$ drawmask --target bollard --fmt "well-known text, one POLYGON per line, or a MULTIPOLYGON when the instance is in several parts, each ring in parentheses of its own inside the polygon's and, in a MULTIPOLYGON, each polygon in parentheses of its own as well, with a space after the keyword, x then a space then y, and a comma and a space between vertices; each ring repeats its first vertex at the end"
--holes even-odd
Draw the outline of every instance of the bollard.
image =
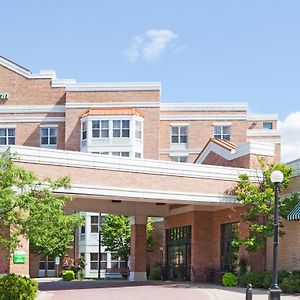
POLYGON ((252 300, 253 289, 252 288, 252 284, 248 284, 247 286, 246 293, 246 300, 252 300))

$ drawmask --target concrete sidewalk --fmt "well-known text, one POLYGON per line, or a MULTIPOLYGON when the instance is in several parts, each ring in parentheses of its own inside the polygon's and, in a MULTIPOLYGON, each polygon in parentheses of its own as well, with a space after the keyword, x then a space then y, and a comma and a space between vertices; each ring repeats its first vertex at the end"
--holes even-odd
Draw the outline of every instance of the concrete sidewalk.
MULTIPOLYGON (((80 300, 84 299, 93 300, 154 300, 178 299, 195 300, 240 300, 245 299, 245 288, 236 287, 232 288, 223 287, 218 285, 206 284, 177 283, 156 281, 152 281, 136 283, 131 283, 124 281, 83 281, 61 282, 51 282, 48 286, 40 282, 40 286, 43 290, 39 292, 37 300, 80 300)), ((268 295, 266 290, 254 289, 253 300, 268 300, 268 295)), ((281 300, 293 300, 300 299, 300 295, 283 295, 281 300)))

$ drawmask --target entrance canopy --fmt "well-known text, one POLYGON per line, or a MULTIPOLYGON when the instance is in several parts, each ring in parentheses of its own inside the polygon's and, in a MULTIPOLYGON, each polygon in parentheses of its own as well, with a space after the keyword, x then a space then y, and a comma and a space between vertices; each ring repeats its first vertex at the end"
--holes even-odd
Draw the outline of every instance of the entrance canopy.
POLYGON ((244 173, 248 174, 255 183, 261 175, 258 171, 246 169, 214 166, 209 165, 176 163, 167 161, 113 157, 87 153, 19 146, 10 146, 7 151, 18 154, 17 164, 36 173, 39 178, 69 176, 73 187, 69 190, 60 190, 56 192, 73 195, 74 199, 70 204, 70 208, 83 211, 99 211, 130 215, 166 216, 192 210, 217 210, 239 205, 233 193, 239 174, 244 173))

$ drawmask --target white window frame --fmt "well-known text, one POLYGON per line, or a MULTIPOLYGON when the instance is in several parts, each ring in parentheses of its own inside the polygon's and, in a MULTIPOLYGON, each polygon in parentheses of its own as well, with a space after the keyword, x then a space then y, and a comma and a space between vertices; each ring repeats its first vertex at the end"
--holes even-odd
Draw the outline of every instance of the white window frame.
POLYGON ((109 139, 110 133, 109 135, 110 129, 110 121, 106 119, 100 119, 98 120, 92 120, 92 138, 95 139, 100 139, 98 138, 105 139, 109 139), (94 136, 94 132, 98 132, 98 136, 94 136), (95 122, 96 123, 98 123, 98 127, 94 127, 95 122), (108 126, 107 127, 103 125, 107 123, 108 126), (107 133, 107 135, 105 134, 103 133, 107 133))
POLYGON ((172 156, 171 155, 170 160, 174 162, 187 163, 188 161, 188 156, 172 156))
POLYGON ((135 138, 138 140, 142 140, 142 122, 137 120, 135 122, 135 138))
POLYGON ((81 141, 85 141, 87 140, 88 126, 88 122, 86 121, 84 122, 82 122, 81 125, 81 141), (84 137, 85 135, 85 139, 84 137))
POLYGON ((58 125, 40 125, 40 147, 45 148, 57 148, 58 142, 58 125), (51 144, 51 137, 55 137, 56 144, 51 144), (42 141, 42 139, 43 137, 47 138, 47 144, 43 144, 42 141), (43 130, 47 129, 47 136, 43 136, 42 133, 43 130), (52 130, 55 129, 55 136, 51 136, 51 130, 52 130))
POLYGON ((131 120, 129 119, 122 119, 118 120, 112 120, 112 124, 113 138, 130 138, 130 124, 131 120), (128 127, 126 126, 125 128, 125 122, 128 122, 128 127), (119 123, 118 127, 117 124, 115 127, 115 123, 116 123, 119 122, 119 123), (124 133, 128 131, 128 136, 124 133), (118 133, 115 137, 115 132, 118 133))
POLYGON ((217 139, 223 139, 229 141, 231 140, 231 126, 229 125, 213 125, 213 137, 217 139), (229 128, 229 133, 224 133, 224 128, 226 128, 224 127, 229 128), (220 133, 216 133, 216 128, 219 127, 220 129, 220 133), (229 138, 224 138, 227 137, 229 138))
POLYGON ((98 270, 99 262, 99 253, 97 252, 92 252, 94 253, 90 253, 90 270, 98 270), (92 260, 92 257, 94 255, 98 258, 95 260, 96 259, 92 260), (98 267, 93 267, 92 269, 92 263, 93 265, 93 266, 97 266, 98 267))
POLYGON ((188 126, 184 125, 171 125, 171 144, 182 144, 187 145, 188 141, 188 126), (178 139, 178 141, 176 142, 173 141, 173 137, 177 137, 178 139), (176 127, 178 129, 178 133, 174 133, 173 131, 176 127), (186 141, 184 142, 182 142, 182 138, 183 140, 185 136, 186 137, 186 141), (185 133, 181 132, 185 129, 186 132, 185 133))
POLYGON ((97 215, 91 215, 90 218, 90 230, 91 234, 99 234, 99 216, 97 215), (92 222, 93 217, 94 218, 97 218, 97 222, 92 222), (96 227, 95 226, 97 227, 97 231, 94 231, 94 228, 93 230, 91 229, 96 227))
POLYGON ((5 130, 5 135, 1 135, 0 138, 5 138, 5 144, 0 144, 0 146, 2 146, 15 145, 16 143, 16 127, 14 126, 8 126, 4 127, 0 127, 0 130, 5 130), (13 135, 9 135, 9 130, 13 130, 13 135), (9 140, 10 139, 12 139, 13 137, 14 143, 10 143, 9 140))

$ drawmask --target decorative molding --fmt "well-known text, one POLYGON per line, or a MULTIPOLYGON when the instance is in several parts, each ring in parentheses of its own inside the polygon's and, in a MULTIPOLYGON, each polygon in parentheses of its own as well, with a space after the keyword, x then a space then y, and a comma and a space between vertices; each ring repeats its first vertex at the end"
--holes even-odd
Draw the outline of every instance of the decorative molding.
POLYGON ((216 126, 230 126, 233 124, 230 122, 215 122, 211 125, 216 126))
POLYGON ((65 118, 63 117, 1 117, 0 119, 0 123, 33 123, 50 122, 65 122, 65 118))
POLYGON ((155 101, 157 102, 103 102, 91 103, 87 102, 71 103, 66 103, 66 109, 70 109, 95 108, 114 108, 119 107, 117 108, 124 107, 158 107, 160 106, 160 102, 155 101))
POLYGON ((179 123, 172 123, 168 124, 172 127, 173 126, 188 126, 191 124, 187 123, 183 123, 181 122, 179 123))
POLYGON ((271 121, 276 120, 274 121, 278 120, 278 114, 248 114, 247 119, 249 121, 271 121))
POLYGON ((226 205, 234 203, 237 203, 236 196, 217 194, 192 193, 186 192, 175 192, 160 190, 139 189, 133 188, 117 187, 80 185, 78 184, 72 184, 71 189, 65 190, 66 189, 57 190, 58 193, 63 193, 73 195, 99 196, 110 197, 125 198, 140 199, 144 199, 149 202, 153 203, 157 203, 157 201, 162 201, 167 204, 174 204, 174 200, 178 205, 179 203, 186 204, 193 204, 212 205, 210 204, 219 205, 219 204, 226 205))
POLYGON ((85 168, 117 171, 171 176, 210 179, 220 180, 237 181, 241 173, 249 175, 250 179, 255 183, 262 176, 260 171, 241 168, 226 167, 184 163, 179 163, 166 161, 143 159, 135 159, 131 158, 106 156, 94 154, 71 151, 46 149, 32 147, 18 146, 14 145, 9 147, 9 151, 13 153, 17 152, 22 162, 25 162, 41 164, 47 164, 80 168, 85 168))
POLYGON ((160 118, 161 121, 179 121, 206 120, 212 121, 215 120, 246 120, 247 116, 246 114, 237 115, 231 114, 233 115, 225 115, 221 114, 223 115, 161 115, 160 118))
POLYGON ((195 155, 193 154, 198 155, 201 151, 201 149, 183 149, 185 150, 181 149, 160 149, 159 153, 162 154, 172 154, 176 155, 178 153, 185 152, 189 154, 190 155, 195 155))
POLYGON ((55 71, 49 70, 47 71, 43 70, 39 73, 41 74, 33 74, 28 70, 0 56, 0 65, 4 66, 5 67, 26 78, 31 79, 54 79, 55 77, 55 71))
POLYGON ((23 113, 21 114, 28 113, 52 113, 50 112, 56 113, 65 112, 65 105, 2 105, 0 108, 0 114, 17 113, 23 113))
POLYGON ((161 111, 247 111, 248 109, 248 104, 243 102, 237 103, 226 102, 222 103, 216 103, 218 102, 212 103, 198 102, 194 102, 190 103, 161 103, 161 111))
POLYGON ((85 83, 67 84, 65 85, 66 91, 71 92, 82 91, 80 92, 99 91, 147 91, 156 90, 160 91, 161 89, 161 83, 159 82, 129 82, 127 83, 85 83))
POLYGON ((282 135, 282 131, 278 129, 248 129, 247 132, 247 136, 250 137, 267 137, 280 136, 282 135))
POLYGON ((211 140, 199 157, 195 163, 202 164, 206 158, 209 154, 209 153, 213 152, 224 158, 229 161, 236 159, 243 156, 252 154, 259 155, 270 156, 274 156, 275 149, 274 144, 270 143, 264 143, 253 141, 237 146, 235 150, 230 151, 212 141, 211 140))

